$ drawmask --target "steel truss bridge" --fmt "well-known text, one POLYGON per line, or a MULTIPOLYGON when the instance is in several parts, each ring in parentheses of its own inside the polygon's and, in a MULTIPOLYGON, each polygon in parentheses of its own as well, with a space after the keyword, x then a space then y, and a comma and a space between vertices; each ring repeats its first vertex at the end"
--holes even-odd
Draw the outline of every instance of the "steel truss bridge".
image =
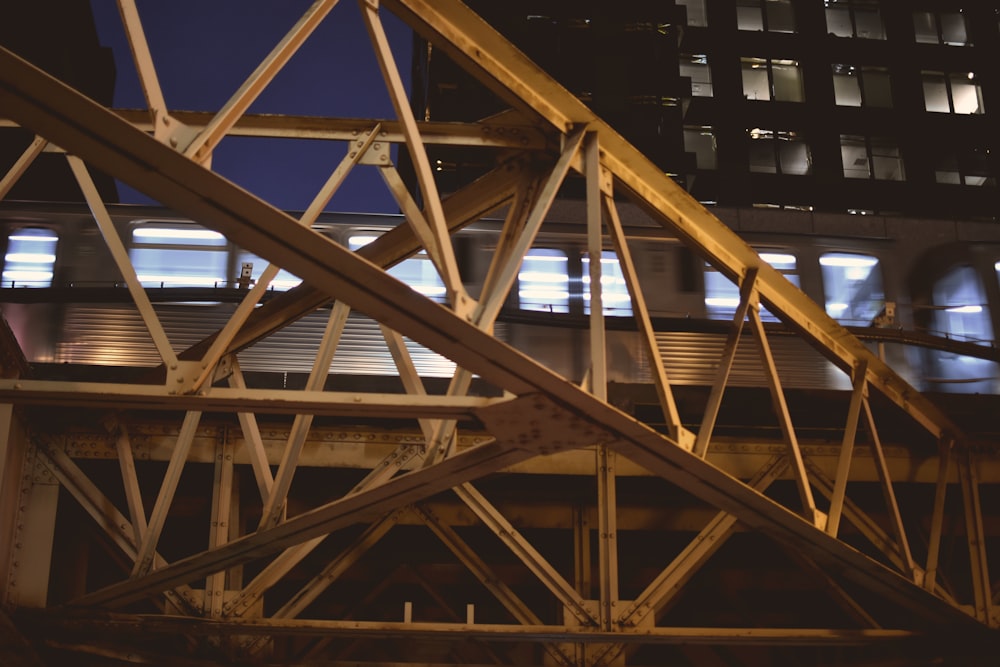
MULTIPOLYGON (((134 0, 118 0, 149 110, 141 113, 107 109, 0 48, 0 116, 37 136, 0 182, 2 197, 44 151, 64 154, 159 354, 161 366, 142 380, 110 381, 96 367, 87 381, 33 377, 11 335, 5 340, 0 475, 4 664, 561 665, 927 664, 995 655, 997 582, 989 574, 995 441, 969 434, 813 303, 598 117, 456 0, 360 0, 362 14, 397 117, 388 120, 248 115, 250 105, 321 22, 337 20, 337 0, 317 0, 217 113, 180 113, 167 108, 134 0), (589 320, 590 359, 584 382, 572 382, 496 338, 494 322, 565 178, 585 180, 584 229, 591 255, 612 246, 626 276, 638 333, 652 359, 653 387, 634 388, 657 418, 644 421, 608 384, 604 318, 596 305, 589 320), (92 180, 94 170, 111 175, 273 263, 216 334, 182 352, 170 343, 92 180), (739 285, 740 301, 712 385, 694 402, 667 376, 618 210, 627 201, 739 285), (341 142, 345 153, 302 218, 296 219, 212 172, 212 150, 229 135, 341 142), (386 11, 396 15, 510 106, 510 112, 475 123, 433 123, 414 117, 381 21, 386 11), (765 306, 843 372, 852 388, 827 406, 837 427, 819 438, 795 425, 757 305, 765 306), (352 169, 378 169, 406 221, 355 254, 310 229, 352 169), (240 370, 239 352, 317 310, 330 313, 305 389, 258 387, 240 370), (323 390, 344 323, 353 309, 381 325, 404 391, 323 390), (736 348, 758 348, 777 436, 717 430, 736 348), (452 234, 488 214, 503 215, 503 230, 481 293, 468 294, 459 274, 452 234), (486 154, 496 167, 470 184, 442 197, 427 150, 435 144, 486 154), (418 252, 427 253, 447 288, 445 307, 398 283, 385 269, 418 252), (456 362, 448 387, 431 387, 414 369, 403 336, 456 362), (256 306, 279 266, 303 278, 304 284, 256 306), (388 148, 405 145, 416 177, 402 179, 388 148), (470 393, 474 378, 496 391, 470 393)), ((593 303, 600 304, 600 262, 590 262, 593 303)))

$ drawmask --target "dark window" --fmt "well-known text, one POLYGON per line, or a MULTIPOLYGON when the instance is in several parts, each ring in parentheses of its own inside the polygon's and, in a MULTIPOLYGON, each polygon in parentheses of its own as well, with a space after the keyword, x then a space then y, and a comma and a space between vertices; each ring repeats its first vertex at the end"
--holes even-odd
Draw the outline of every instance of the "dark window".
POLYGON ((682 77, 691 79, 692 97, 713 97, 713 91, 711 74, 706 55, 682 55, 679 59, 679 72, 682 77))
POLYGON ((774 173, 790 175, 807 175, 811 169, 811 156, 807 145, 799 133, 792 131, 777 131, 755 128, 748 131, 750 142, 749 152, 750 164, 750 171, 760 173, 774 173))
POLYGON ((686 152, 695 153, 696 169, 717 169, 717 153, 715 136, 712 126, 684 126, 684 147, 686 152))
POLYGON ((853 135, 841 135, 841 145, 844 176, 850 178, 905 181, 902 157, 897 144, 892 140, 884 138, 875 138, 853 135))
POLYGON ((997 184, 990 168, 990 149, 982 146, 972 148, 950 145, 937 154, 935 165, 935 180, 939 183, 989 187, 993 187, 997 184))

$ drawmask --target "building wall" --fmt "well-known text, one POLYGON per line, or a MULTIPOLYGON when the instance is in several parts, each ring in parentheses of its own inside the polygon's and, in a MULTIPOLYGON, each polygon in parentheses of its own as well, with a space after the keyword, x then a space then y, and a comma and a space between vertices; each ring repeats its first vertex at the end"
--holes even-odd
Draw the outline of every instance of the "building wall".
MULTIPOLYGON (((994 65, 1000 48, 997 3, 914 2, 893 3, 870 0, 717 0, 603 2, 531 1, 500 3, 473 0, 469 4, 702 201, 727 206, 752 206, 940 218, 994 220, 998 208, 995 116, 1000 113, 1000 77, 994 65)), ((430 119, 478 119, 502 108, 436 53, 419 66, 416 102, 430 119)), ((454 165, 457 180, 463 177, 472 165, 454 165)))

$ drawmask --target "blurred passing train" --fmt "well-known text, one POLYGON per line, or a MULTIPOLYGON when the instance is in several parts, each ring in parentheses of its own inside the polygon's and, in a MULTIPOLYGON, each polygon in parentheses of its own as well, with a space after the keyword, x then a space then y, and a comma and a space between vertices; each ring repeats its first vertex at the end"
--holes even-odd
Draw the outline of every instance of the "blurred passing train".
MULTIPOLYGON (((1000 237, 988 223, 962 223, 750 209, 714 210, 771 264, 869 344, 903 377, 924 391, 1000 393, 994 341, 1000 322, 1000 237)), ((0 210, 0 240, 4 245, 0 304, 30 363, 155 367, 160 360, 95 223, 85 208, 44 204, 5 204, 0 210)), ((222 235, 163 210, 112 206, 112 219, 172 343, 179 352, 222 327, 247 285, 258 278, 268 262, 228 242, 222 235)), ((662 229, 641 222, 627 226, 631 249, 671 382, 710 385, 738 298, 737 287, 662 229)), ((496 335, 573 380, 582 378, 585 368, 590 290, 585 236, 580 214, 564 213, 561 221, 547 222, 520 270, 519 277, 496 328, 496 335)), ((630 383, 650 382, 649 359, 634 330, 630 300, 614 252, 602 254, 603 307, 608 323, 609 380, 630 383)), ((243 370, 302 374, 310 370, 327 315, 320 310, 240 353, 243 370)), ((377 324, 360 314, 352 314, 330 372, 354 375, 396 375, 396 371, 377 324)), ((847 378, 797 337, 774 335, 772 343, 785 386, 803 388, 847 388, 847 378)), ((500 222, 483 220, 459 232, 454 239, 461 273, 471 294, 477 295, 495 248, 500 222)), ((348 248, 357 249, 403 220, 397 215, 325 214, 313 228, 348 248)), ((391 269, 396 277, 432 299, 443 300, 444 288, 428 258, 419 254, 391 269)), ((752 386, 764 382, 754 345, 741 345, 730 384, 752 386)), ((449 377, 453 363, 408 341, 418 371, 425 376, 449 377)), ((270 295, 298 285, 299 279, 283 269, 270 287, 270 295)), ((764 321, 778 322, 764 310, 764 321)))

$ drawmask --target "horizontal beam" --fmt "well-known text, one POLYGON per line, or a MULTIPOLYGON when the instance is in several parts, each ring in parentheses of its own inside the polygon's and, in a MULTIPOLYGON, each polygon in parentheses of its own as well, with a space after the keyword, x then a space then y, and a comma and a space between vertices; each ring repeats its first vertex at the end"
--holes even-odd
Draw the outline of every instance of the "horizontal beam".
POLYGON ((475 639, 493 641, 508 641, 655 644, 690 644, 752 646, 847 646, 920 639, 923 635, 912 631, 888 629, 712 627, 647 627, 607 632, 579 626, 459 623, 391 622, 281 619, 235 620, 198 619, 152 615, 31 613, 27 612, 20 615, 37 628, 45 628, 47 635, 61 631, 70 632, 113 633, 118 640, 127 633, 138 637, 154 634, 186 636, 343 636, 368 639, 391 638, 442 640, 448 641, 475 639))
POLYGON ((0 402, 22 405, 52 405, 89 408, 216 412, 245 412, 394 419, 428 418, 441 419, 475 419, 475 410, 488 408, 511 399, 467 396, 446 396, 341 392, 213 387, 196 394, 181 394, 162 385, 152 385, 0 379, 0 402))
MULTIPOLYGON (((241 117, 228 132, 228 136, 346 141, 355 140, 370 130, 376 122, 382 124, 378 140, 403 144, 404 139, 399 121, 384 120, 265 114, 248 114, 241 117)), ((416 123, 425 144, 526 150, 541 150, 550 147, 546 137, 536 126, 518 120, 516 114, 508 114, 497 119, 471 123, 425 121, 416 123)), ((140 131, 152 133, 154 128, 149 110, 113 109, 115 113, 140 131)), ((170 117, 199 132, 212 120, 214 114, 208 112, 186 111, 171 111, 170 117)), ((21 127, 18 123, 8 118, 0 118, 0 127, 21 127)))

